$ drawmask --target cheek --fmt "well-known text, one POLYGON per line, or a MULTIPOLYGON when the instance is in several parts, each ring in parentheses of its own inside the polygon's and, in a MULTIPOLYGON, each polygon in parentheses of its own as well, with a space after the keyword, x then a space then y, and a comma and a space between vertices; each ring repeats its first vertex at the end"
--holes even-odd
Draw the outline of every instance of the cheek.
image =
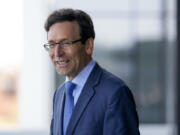
POLYGON ((49 56, 51 61, 54 66, 55 66, 54 59, 53 61, 54 57, 53 53, 49 53, 49 56))
POLYGON ((80 64, 80 57, 77 55, 73 55, 72 58, 73 63, 77 68, 80 64))
POLYGON ((86 56, 84 52, 83 51, 82 49, 81 51, 77 52, 77 53, 74 57, 76 64, 77 64, 76 67, 82 67, 80 66, 84 65, 86 56))
POLYGON ((79 68, 79 67, 81 63, 80 64, 81 60, 81 55, 80 57, 79 52, 75 52, 77 53, 73 52, 75 53, 71 54, 70 58, 72 62, 72 65, 75 69, 79 68))
POLYGON ((53 59, 53 54, 49 52, 49 56, 52 61, 53 59))

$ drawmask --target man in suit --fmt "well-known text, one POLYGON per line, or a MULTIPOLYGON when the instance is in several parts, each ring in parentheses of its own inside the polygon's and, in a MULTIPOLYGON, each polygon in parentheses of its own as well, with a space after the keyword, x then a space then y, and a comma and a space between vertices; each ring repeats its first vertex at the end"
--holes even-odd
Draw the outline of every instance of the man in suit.
POLYGON ((52 61, 59 75, 63 75, 66 76, 66 80, 55 92, 53 100, 53 113, 50 130, 50 135, 139 135, 139 122, 133 97, 130 90, 122 80, 107 71, 98 65, 98 63, 93 60, 92 56, 94 45, 94 41, 95 35, 93 23, 89 15, 81 10, 65 9, 57 10, 50 14, 47 19, 45 25, 45 29, 47 32, 48 43, 44 45, 45 49, 47 50, 52 61))

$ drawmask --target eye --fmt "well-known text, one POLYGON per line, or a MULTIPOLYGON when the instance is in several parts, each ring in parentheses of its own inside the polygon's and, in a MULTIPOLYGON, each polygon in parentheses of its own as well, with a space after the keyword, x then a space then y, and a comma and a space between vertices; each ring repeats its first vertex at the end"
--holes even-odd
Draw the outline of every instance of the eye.
POLYGON ((62 48, 69 48, 71 46, 71 42, 63 42, 61 45, 62 48))
POLYGON ((48 47, 52 47, 51 48, 55 46, 57 44, 52 42, 47 44, 50 46, 48 47))

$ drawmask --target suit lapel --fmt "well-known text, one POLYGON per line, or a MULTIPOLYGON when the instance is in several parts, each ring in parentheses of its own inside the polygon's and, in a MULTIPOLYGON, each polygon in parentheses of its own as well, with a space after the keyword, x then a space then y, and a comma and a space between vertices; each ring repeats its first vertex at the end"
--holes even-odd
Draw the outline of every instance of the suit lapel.
POLYGON ((68 124, 66 135, 72 135, 74 131, 74 130, 78 123, 80 119, 80 118, 85 110, 89 102, 90 102, 94 95, 95 94, 94 89, 95 85, 97 85, 99 81, 101 73, 101 68, 97 65, 99 64, 96 64, 89 77, 88 78, 88 79, 84 87, 80 96, 74 109, 73 113, 69 122, 69 126, 68 124))
POLYGON ((58 107, 59 105, 58 109, 57 109, 55 114, 57 115, 57 119, 55 124, 56 128, 53 128, 57 131, 54 131, 55 135, 63 135, 63 115, 64 101, 65 93, 65 89, 64 84, 62 87, 58 88, 58 91, 56 96, 58 97, 55 99, 59 99, 60 100, 56 102, 58 102, 58 107))

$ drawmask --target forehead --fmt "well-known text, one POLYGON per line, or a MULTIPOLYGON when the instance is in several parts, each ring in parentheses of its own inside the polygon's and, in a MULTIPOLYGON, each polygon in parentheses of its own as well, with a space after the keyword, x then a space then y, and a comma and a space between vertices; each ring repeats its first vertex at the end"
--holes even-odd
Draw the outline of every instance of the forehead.
POLYGON ((79 33, 79 26, 77 22, 75 21, 69 22, 71 21, 65 21, 63 22, 58 22, 52 25, 49 30, 47 34, 48 38, 48 40, 54 40, 69 39, 78 38, 80 34, 79 33))

